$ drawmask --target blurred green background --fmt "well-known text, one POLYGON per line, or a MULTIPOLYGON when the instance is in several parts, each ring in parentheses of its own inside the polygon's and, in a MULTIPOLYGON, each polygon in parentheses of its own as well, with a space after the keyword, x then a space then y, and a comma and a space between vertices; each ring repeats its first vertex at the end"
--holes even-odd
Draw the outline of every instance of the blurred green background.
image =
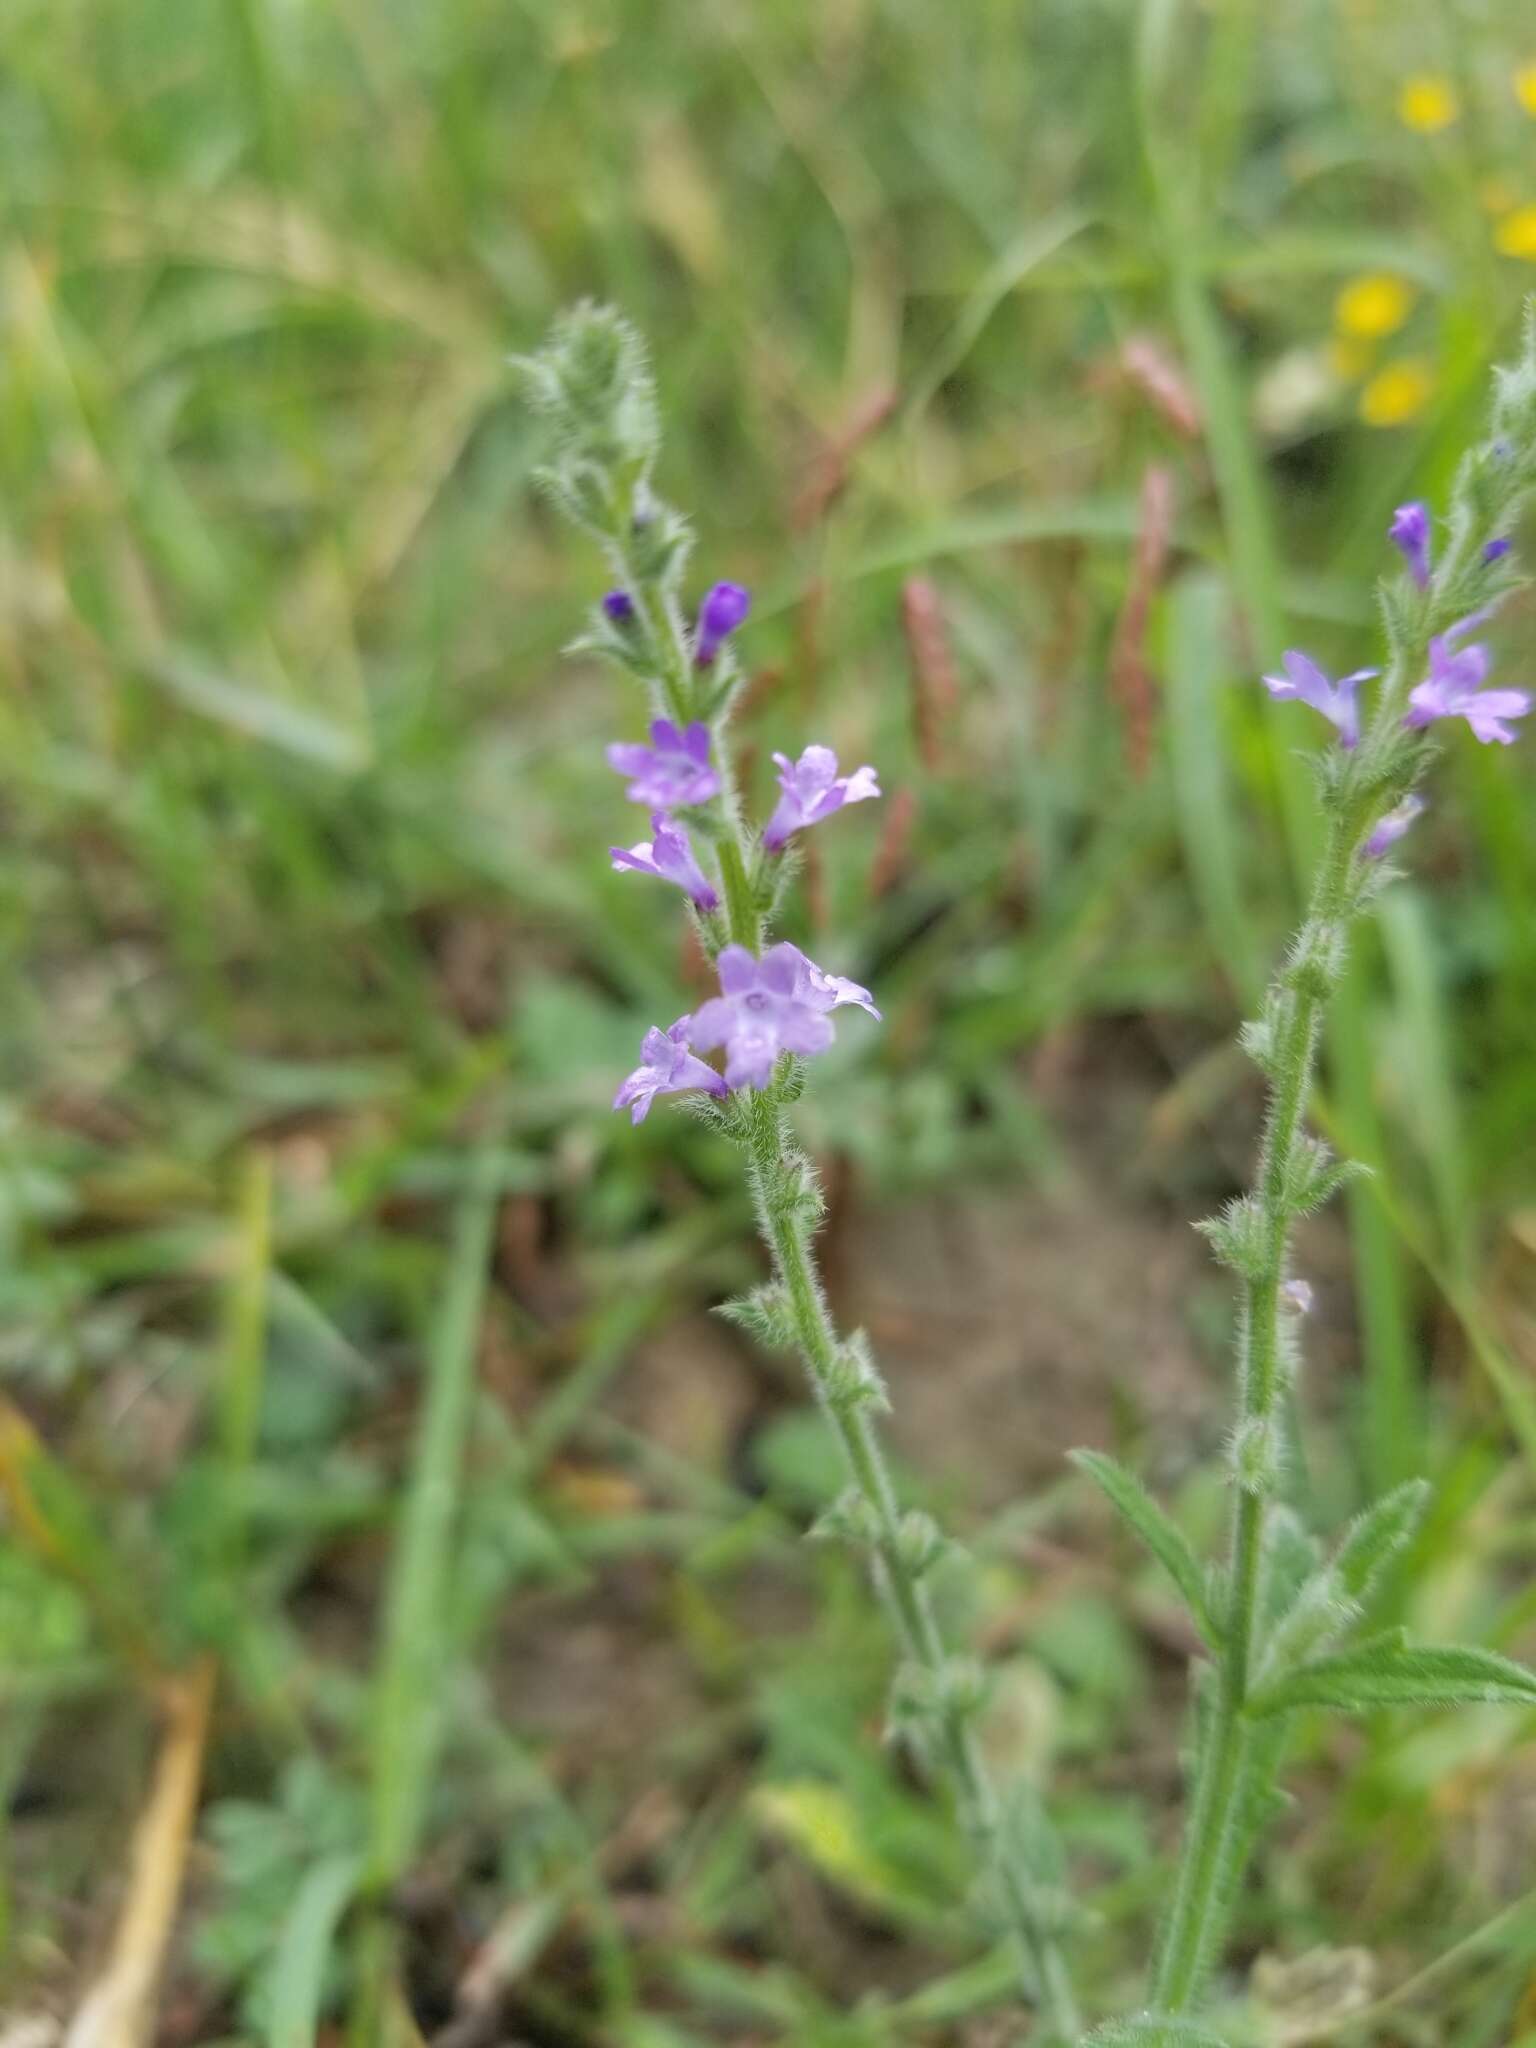
MULTIPOLYGON (((215 2043, 1002 2043, 1019 2035, 950 1824, 879 1740, 888 1649, 855 1570, 798 1535, 828 1486, 829 1451, 791 1373, 706 1315, 758 1262, 733 1155, 665 1106, 637 1133, 607 1106, 643 1032, 698 989, 673 902, 605 861, 633 824, 601 745, 641 720, 612 677, 560 658, 602 576, 529 489, 541 446, 505 368, 578 295, 616 300, 651 336, 668 418, 662 491, 698 516, 697 576, 752 584, 750 739, 761 803, 769 750, 821 738, 879 766, 888 796, 819 834, 791 934, 877 991, 885 1026, 848 1025, 801 1108, 832 1194, 828 1276, 888 1361, 906 1486, 966 1533, 945 1605, 996 1672, 987 1736, 1003 1771, 1046 1773, 1091 1917, 1076 1937, 1090 2007, 1131 2001, 1174 1838, 1185 1657, 1170 1599, 1060 1462, 1083 1439, 1133 1458, 1203 1542, 1219 1535, 1229 1298, 1186 1226, 1240 1181, 1259 1106, 1233 1034, 1292 918, 1311 840, 1306 715, 1267 706, 1255 678, 1290 643, 1346 668, 1373 658, 1372 585, 1394 503, 1442 493, 1536 273, 1536 27, 1523 0, 1125 5, 1125 0, 547 0, 8 1, 0 20, 0 917, 5 1027, 0 1133, 1 2010, 30 2043, 164 1960, 156 1997, 98 2042, 215 2043)), ((1428 1471, 1438 1504, 1396 1608, 1432 1633, 1536 1652, 1536 757, 1459 738, 1334 1020, 1323 1122, 1378 1173, 1305 1239, 1318 1299, 1301 1404, 1297 1505, 1328 1528, 1380 1481, 1428 1471)), ((1536 2024, 1535 1777, 1521 1716, 1494 1710, 1308 1735, 1293 1808, 1265 1848, 1224 1989, 1258 2039, 1310 2040, 1376 1987, 1364 2039, 1497 2044, 1536 2024)), ((1530 680, 1530 610, 1499 625, 1508 680, 1530 680)))

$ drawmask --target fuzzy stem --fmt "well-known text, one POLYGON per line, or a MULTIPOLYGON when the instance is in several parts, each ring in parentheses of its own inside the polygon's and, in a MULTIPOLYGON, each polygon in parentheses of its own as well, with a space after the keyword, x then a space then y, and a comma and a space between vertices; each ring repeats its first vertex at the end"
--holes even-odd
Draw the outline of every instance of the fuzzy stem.
POLYGON ((807 1218, 770 1197, 793 1167, 793 1154, 778 1111, 762 1094, 749 1097, 749 1170, 762 1230, 788 1301, 797 1343, 807 1374, 835 1433, 852 1480, 870 1515, 876 1578, 903 1653, 930 1682, 934 1701, 934 1753, 953 1784, 963 1824, 981 1861, 994 1877, 1003 1912, 1029 1966, 1024 1988, 1048 2023, 1051 2039, 1070 2043, 1080 2024, 1068 1973, 1034 1880, 1016 1846, 1004 1837, 996 1792, 963 1706, 949 1696, 945 1684, 949 1656, 925 1586, 908 1560, 900 1540, 900 1513, 877 1431, 866 1407, 837 1397, 832 1386, 841 1347, 818 1279, 807 1218))
MULTIPOLYGON (((1253 1782, 1246 1704, 1255 1651, 1268 1511, 1267 1491, 1242 1490, 1233 1515, 1228 1603, 1211 1726, 1205 1736, 1172 1906, 1160 1940, 1152 1987, 1154 2008, 1173 2015, 1187 2010, 1198 1997, 1222 1936, 1242 1866, 1241 1807, 1267 1789, 1253 1782)), ((1282 1005, 1271 1064, 1269 1103, 1254 1192, 1262 1217, 1262 1261, 1245 1283, 1241 1317, 1239 1429, 1277 1427, 1284 1388, 1282 1302, 1293 1220, 1289 1197, 1315 1074, 1326 990, 1301 974, 1279 984, 1282 1005)), ((1302 934, 1337 931, 1349 916, 1350 880, 1369 823, 1345 788, 1338 797, 1302 934)))
MULTIPOLYGON (((993 1879, 1002 1917, 1020 1945, 1023 1992, 1045 2019, 1048 2043, 1067 2044, 1077 2037, 1080 2022, 1068 1971, 1027 1857, 1031 1844, 1003 1828, 999 1799, 962 1702, 945 1684, 951 1661, 925 1586, 900 1542, 901 1514, 874 1422, 864 1404, 836 1396, 833 1384, 842 1350, 821 1286, 811 1240, 812 1224, 804 1210, 774 1197, 797 1173, 797 1156, 773 1097, 750 1089, 742 1094, 747 1110, 749 1177, 764 1237, 789 1304, 796 1344, 812 1386, 837 1436, 851 1479, 868 1512, 876 1580, 903 1654, 927 1681, 933 1702, 933 1754, 951 1781, 964 1827, 982 1866, 993 1879)), ((763 919, 751 880, 754 849, 737 792, 727 704, 713 723, 713 756, 722 786, 719 805, 725 829, 716 843, 730 939, 757 952, 763 941, 763 919)), ((614 519, 613 553, 635 604, 636 622, 655 663, 662 703, 680 721, 694 714, 696 679, 680 615, 668 596, 653 592, 638 573, 622 519, 614 519)))

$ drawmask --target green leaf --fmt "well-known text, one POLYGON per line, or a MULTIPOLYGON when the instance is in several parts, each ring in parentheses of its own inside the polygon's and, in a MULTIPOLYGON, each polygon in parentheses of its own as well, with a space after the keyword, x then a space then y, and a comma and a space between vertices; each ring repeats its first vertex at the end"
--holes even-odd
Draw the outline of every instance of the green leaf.
POLYGON ((330 1955, 341 1917, 352 1897, 361 1874, 361 1858, 353 1854, 334 1855, 313 1866, 300 1885, 282 1928, 272 1966, 272 1992, 265 2032, 266 2048, 314 2048, 325 1998, 330 1955))
POLYGON ((1087 2037, 1084 2048, 1228 2048, 1222 2037, 1182 2017, 1144 2013, 1128 2018, 1109 2021, 1087 2037))
POLYGON ((1410 1480, 1392 1490, 1366 1509, 1350 1526, 1340 1546, 1333 1567, 1344 1593, 1363 1605, 1390 1559, 1413 1538, 1427 1505, 1431 1489, 1425 1480, 1410 1480))
POLYGON ((1332 1706, 1343 1711, 1368 1711, 1378 1707, 1400 1705, 1445 1706, 1468 1704, 1536 1705, 1536 1675, 1494 1652, 1472 1648, 1404 1646, 1388 1637, 1306 1665, 1249 1699, 1248 1713, 1259 1718, 1310 1705, 1332 1706))
POLYGON ((1184 1535, 1133 1475, 1107 1455, 1088 1449, 1078 1449, 1069 1454, 1072 1462, 1091 1477, 1176 1583, 1204 1639, 1215 1648, 1219 1633, 1207 1599, 1204 1573, 1184 1535))

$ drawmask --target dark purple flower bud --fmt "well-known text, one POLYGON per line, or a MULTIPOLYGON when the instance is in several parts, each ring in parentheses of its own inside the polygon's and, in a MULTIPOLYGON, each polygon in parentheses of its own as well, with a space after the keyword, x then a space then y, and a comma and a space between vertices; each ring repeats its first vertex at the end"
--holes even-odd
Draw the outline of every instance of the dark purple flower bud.
POLYGON ((1499 537, 1488 541, 1482 552, 1482 559, 1485 565, 1490 565, 1510 553, 1512 541, 1506 537, 1499 537))
POLYGON ((645 1119, 656 1096, 699 1088, 717 1097, 728 1093, 725 1080, 687 1048, 693 1019, 685 1014, 664 1032, 654 1027, 646 1033, 642 1046, 642 1064, 625 1079, 614 1098, 614 1109, 630 1107, 634 1125, 645 1119))
POLYGON ((738 629, 748 616, 751 604, 750 592, 738 584, 722 581, 712 586, 701 603, 694 640, 694 658, 698 666, 707 666, 713 662, 723 641, 738 629))
POLYGON ((723 1045, 727 1055, 725 1078, 730 1087, 767 1087, 779 1055, 786 1051, 808 1057, 826 1050, 834 1040, 831 1010, 852 1003, 878 1016, 868 992, 850 981, 824 973, 792 944, 782 941, 759 959, 738 944, 724 947, 718 962, 722 994, 703 1005, 693 1020, 692 1042, 703 1051, 723 1045))
POLYGON ((1412 501, 1397 508, 1389 528, 1389 538, 1403 553, 1414 581, 1422 591, 1430 583, 1432 531, 1428 507, 1422 501, 1412 501))
POLYGON ((607 747, 607 760, 616 771, 632 778, 626 795, 654 810, 705 803, 720 793, 720 780, 710 761, 711 744, 708 727, 698 721, 681 730, 671 720, 657 719, 650 727, 651 745, 618 742, 607 747))
POLYGON ((627 869, 650 874, 673 883, 682 889, 700 909, 708 911, 718 908, 719 896, 699 865, 686 832, 674 824, 664 813, 658 812, 652 816, 653 841, 640 843, 629 849, 611 848, 612 865, 617 870, 627 869))
POLYGON ((1284 677, 1264 676, 1263 681, 1275 699, 1302 701, 1317 710, 1334 724, 1345 748, 1355 747, 1359 737, 1359 709, 1354 695, 1358 684, 1379 674, 1377 669, 1362 669, 1333 683, 1311 658, 1295 649, 1283 655, 1284 677))
POLYGON ((614 589, 607 592, 601 600, 602 609, 611 622, 620 626, 626 626, 633 620, 635 608, 630 594, 624 589, 614 589))
POLYGON ((779 769, 780 800, 762 836, 765 849, 777 852, 792 834, 829 816, 846 805, 881 796, 874 768, 866 764, 847 776, 839 775, 837 755, 830 748, 814 745, 806 748, 795 763, 779 752, 772 756, 779 769))
POLYGON ((1507 721, 1528 715, 1534 701, 1528 692, 1512 689, 1483 689, 1492 662, 1487 648, 1479 642, 1464 647, 1457 644, 1490 614, 1487 608, 1460 621, 1430 643, 1430 674, 1411 692, 1404 725, 1413 729, 1442 718, 1464 716, 1475 737, 1482 743, 1511 744, 1517 736, 1507 721))
POLYGON ((1385 814, 1365 842, 1362 851, 1366 858, 1379 858, 1403 837, 1426 808, 1425 800, 1416 794, 1410 794, 1393 809, 1385 814))

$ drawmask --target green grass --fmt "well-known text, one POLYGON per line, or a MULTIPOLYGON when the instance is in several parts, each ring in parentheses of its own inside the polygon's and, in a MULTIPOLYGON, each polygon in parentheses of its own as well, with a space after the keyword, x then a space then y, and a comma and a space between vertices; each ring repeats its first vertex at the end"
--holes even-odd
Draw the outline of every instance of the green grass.
MULTIPOLYGON (((660 1112, 637 1134, 607 1106, 642 1028, 682 1007, 672 910, 602 858, 628 821, 600 745, 631 714, 604 676, 560 658, 600 574, 529 490, 540 447, 504 367, 578 294, 616 299, 652 337, 668 417, 667 496, 699 511, 699 573, 752 583, 759 796, 768 749, 825 734, 918 798, 911 848, 877 896, 873 806, 819 848, 817 945, 878 992, 888 1025, 838 1051, 804 1105, 806 1134, 863 1217, 979 1187, 1091 1194, 1169 1250, 1242 1168, 1255 1106, 1229 1038, 1290 917, 1309 837, 1303 723, 1264 704, 1254 678, 1293 639, 1349 666, 1370 658, 1370 587, 1393 503, 1442 488, 1534 272, 1496 251, 1490 187, 1536 206, 1536 128, 1511 83, 1536 46, 1521 8, 975 2, 964 17, 901 0, 396 5, 15 0, 0 19, 0 965, 0 1304, 0 1784, 8 1789, 0 2005, 69 2011, 100 1951, 147 1766, 155 1678, 211 1646, 223 1672, 173 1998, 198 2040, 298 2043, 405 1986, 429 2038, 477 1946, 504 1947, 518 2029, 537 2041, 934 2040, 1007 2002, 1006 1960, 980 1953, 956 1840, 878 1744, 885 1653, 862 1589, 840 1561, 796 1541, 826 1447, 769 1361, 702 1350, 691 1316, 755 1275, 746 1205, 708 1134, 660 1112), (1436 373, 1421 416, 1377 430, 1325 365, 1337 288, 1385 266, 1415 286, 1409 325, 1375 349, 1436 373), (1174 468, 1175 544, 1145 643, 1159 692, 1149 768, 1137 776, 1107 674, 1149 461, 1174 468), (900 589, 917 572, 938 585, 963 701, 931 766, 915 746, 900 589), (795 512, 818 449, 886 388, 897 402, 817 522, 795 512), (1191 383, 1204 429, 1181 438, 1116 367, 1141 334, 1191 383), (1401 79, 1426 68, 1457 78, 1465 116, 1432 138, 1396 118, 1401 79), (1105 1077, 1094 1138, 1061 1074, 1105 1077)), ((1324 1117, 1378 1172, 1315 1256, 1333 1278, 1301 1407, 1307 1487, 1324 1518, 1408 1470, 1436 1480, 1415 1617, 1530 1656, 1536 1300, 1536 755, 1456 744, 1333 1030, 1324 1117)), ((1105 2009, 1132 1992, 1169 1835, 1174 1667, 1145 1622, 1160 1606, 1073 1482, 989 1525, 936 1449, 908 1486, 948 1492, 985 1565, 947 1587, 957 1626, 998 1653, 1012 1764, 1059 1758, 1061 1822, 1094 1908, 1083 1972, 1105 2009)), ((1430 1978, 1438 2039, 1504 2041, 1535 1958, 1520 1858, 1497 1824, 1527 1773, 1519 1725, 1473 1718, 1318 1741, 1244 1919, 1250 1951, 1358 1941, 1378 1953, 1383 1993, 1464 1940, 1477 1965, 1430 1978)), ((1064 1358, 1127 1435, 1178 1437, 1136 1356, 1064 1358)), ((1184 1352, 1214 1361, 1226 1303, 1214 1278, 1189 1297, 1184 1352)), ((1194 1532, 1219 1519, 1185 1448, 1164 1474, 1194 1532)), ((1019 1388, 1020 1436, 1064 1451, 1070 1420, 1019 1388)), ((1524 603, 1500 634, 1512 678, 1533 645, 1524 603)), ((932 1361, 966 1400, 967 1357, 945 1334, 932 1361)))

